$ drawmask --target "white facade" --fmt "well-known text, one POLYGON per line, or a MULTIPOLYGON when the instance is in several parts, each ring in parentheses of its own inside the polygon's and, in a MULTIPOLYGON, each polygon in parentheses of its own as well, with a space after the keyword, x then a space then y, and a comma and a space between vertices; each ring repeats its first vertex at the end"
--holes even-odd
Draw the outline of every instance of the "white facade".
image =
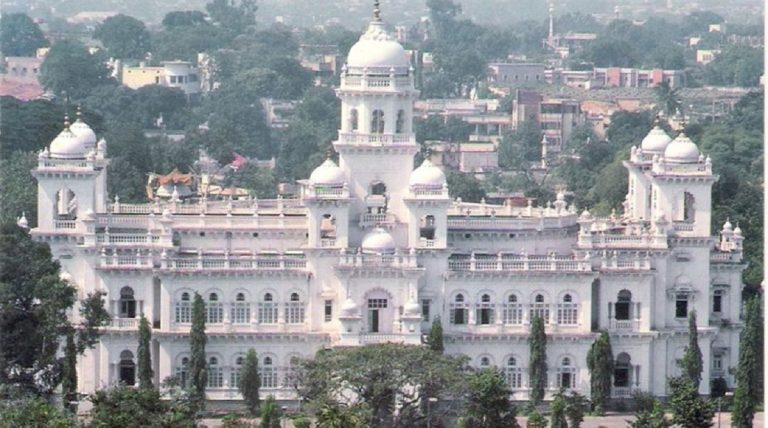
POLYGON ((237 367, 249 347, 259 353, 263 393, 290 400, 295 391, 285 383, 294 356, 311 357, 319 348, 388 342, 419 343, 434 316, 442 317, 447 352, 467 354, 476 366, 495 365, 505 370, 516 399, 527 399, 528 331, 534 313, 546 318, 550 393, 563 385, 587 394, 590 387, 585 355, 600 330, 609 330, 617 363, 615 396, 627 396, 635 388, 666 396, 665 378, 680 371, 675 364, 687 342, 687 311, 697 310, 704 369, 701 393, 709 393, 709 379, 722 376, 734 384, 728 368, 736 366, 741 305, 742 231, 726 223, 718 239, 709 232, 712 165, 683 134, 673 141, 655 129, 625 164, 631 179, 623 216, 598 218, 567 204, 563 194, 545 207, 475 204, 449 200, 444 173, 428 161, 413 170, 417 147, 412 129, 415 76, 402 50, 376 18, 351 52, 341 78, 342 121, 335 146, 340 163, 327 160, 302 182, 298 199, 230 201, 171 201, 132 205, 106 200, 106 144, 84 131, 84 124, 68 126, 40 156, 37 169, 39 226, 31 231, 35 239, 49 243, 65 274, 84 294, 103 289, 114 319, 98 345, 79 360, 79 390, 84 393, 135 377, 138 316, 143 313, 154 325, 152 355, 156 382, 170 376, 186 377, 192 296, 199 292, 207 302, 209 377, 208 398, 212 400, 237 400, 237 367))

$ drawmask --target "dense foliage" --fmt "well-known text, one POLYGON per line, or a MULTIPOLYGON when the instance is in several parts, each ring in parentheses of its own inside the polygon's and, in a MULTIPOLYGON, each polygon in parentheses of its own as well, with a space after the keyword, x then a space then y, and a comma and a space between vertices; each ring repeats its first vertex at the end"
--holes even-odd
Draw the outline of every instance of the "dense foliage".
POLYGON ((190 359, 189 368, 192 398, 195 403, 202 408, 205 401, 205 391, 207 384, 207 363, 205 349, 207 338, 205 331, 206 310, 203 298, 195 292, 192 309, 192 323, 190 331, 190 359))
POLYGON ((431 325, 430 331, 427 337, 426 342, 427 346, 432 350, 439 353, 443 353, 445 348, 444 347, 443 329, 440 317, 439 316, 434 318, 431 325))
POLYGON ((91 54, 84 44, 78 41, 65 39, 57 42, 52 46, 41 66, 39 81, 47 89, 60 96, 67 97, 77 100, 84 98, 96 87, 104 85, 114 85, 115 81, 110 77, 108 68, 103 62, 104 58, 96 54, 91 54))
POLYGON ((736 387, 732 410, 733 414, 732 419, 734 427, 741 428, 751 427, 753 418, 757 408, 763 401, 764 376, 763 371, 763 355, 764 349, 763 322, 760 295, 750 299, 746 304, 745 313, 744 328, 740 335, 739 357, 736 375, 736 387))
POLYGON ((135 18, 120 14, 105 19, 96 29, 93 34, 94 38, 102 42, 102 43, 111 57, 123 59, 143 59, 150 50, 150 35, 143 22, 135 18))
POLYGON ((668 405, 674 415, 671 422, 684 428, 707 428, 713 425, 712 420, 715 414, 715 404, 707 400, 699 395, 696 385, 686 376, 671 378, 668 380, 671 393, 668 405))
POLYGON ((97 292, 86 295, 79 303, 79 311, 83 321, 73 326, 66 314, 76 303, 76 289, 61 277, 59 263, 53 260, 48 244, 36 242, 23 230, 12 224, 0 225, 0 383, 16 386, 23 390, 41 394, 50 394, 61 381, 61 371, 64 360, 58 353, 60 342, 65 339, 68 332, 73 332, 76 352, 81 354, 96 343, 103 327, 110 318, 104 307, 103 294, 97 292))
POLYGON ((614 360, 610 339, 608 332, 602 331, 590 348, 587 355, 587 366, 590 373, 590 397, 593 409, 598 414, 602 414, 609 399, 611 390, 614 360))
POLYGON ((152 380, 153 376, 150 345, 151 339, 151 327, 147 318, 142 315, 140 319, 138 336, 139 340, 139 343, 137 351, 137 367, 139 383, 140 388, 150 389, 153 388, 153 384, 152 380))
POLYGON ((14 56, 35 56, 37 49, 48 46, 48 42, 40 28, 28 15, 21 13, 4 13, 0 19, 0 50, 5 57, 14 56))
POLYGON ((547 338, 545 332, 544 320, 538 316, 534 316, 531 322, 530 333, 528 340, 530 350, 529 369, 530 395, 529 393, 530 404, 532 407, 538 405, 543 400, 547 383, 547 361, 546 352, 547 338))
POLYGON ((468 393, 465 408, 463 413, 465 426, 469 428, 519 428, 516 418, 516 410, 509 399, 511 392, 508 388, 503 373, 496 369, 485 369, 470 375, 469 380, 468 393))
POLYGON ((698 343, 698 332, 696 320, 696 312, 692 310, 688 315, 688 335, 689 341, 682 359, 681 364, 684 374, 697 390, 701 381, 701 376, 703 369, 703 359, 701 350, 698 343))
POLYGON ((257 415, 260 401, 259 392, 261 381, 258 366, 258 359, 256 351, 250 348, 241 367, 239 391, 242 395, 249 412, 253 415, 257 415))

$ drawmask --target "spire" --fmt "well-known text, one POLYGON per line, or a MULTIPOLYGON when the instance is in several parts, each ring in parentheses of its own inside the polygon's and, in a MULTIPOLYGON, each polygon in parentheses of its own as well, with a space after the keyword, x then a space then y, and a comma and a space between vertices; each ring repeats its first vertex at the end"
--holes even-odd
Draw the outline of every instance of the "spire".
POLYGON ((64 127, 65 129, 69 129, 70 125, 70 123, 68 114, 65 113, 64 122, 64 127))
POLYGON ((381 17, 380 4, 379 0, 374 0, 373 19, 374 22, 381 22, 381 17))
POLYGON ((78 105, 76 111, 76 121, 82 121, 82 110, 80 105, 78 105))
POLYGON ((656 127, 660 126, 661 121, 661 117, 660 112, 656 112, 655 116, 654 117, 653 126, 656 127))

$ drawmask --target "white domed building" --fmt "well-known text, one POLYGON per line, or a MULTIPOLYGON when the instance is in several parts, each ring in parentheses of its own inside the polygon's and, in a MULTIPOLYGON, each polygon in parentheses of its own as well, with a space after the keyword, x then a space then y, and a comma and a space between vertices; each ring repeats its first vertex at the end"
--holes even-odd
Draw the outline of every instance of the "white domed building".
POLYGON ((38 158, 38 226, 30 231, 34 238, 47 243, 81 293, 103 290, 112 321, 97 345, 78 360, 78 389, 84 394, 121 381, 134 385, 138 320, 143 313, 153 325, 152 357, 156 384, 170 375, 187 381, 192 297, 199 292, 207 306, 208 399, 215 404, 238 399, 238 367, 249 348, 257 350, 262 374, 261 393, 287 401, 296 400, 295 391, 283 382, 295 356, 310 357, 321 348, 392 342, 419 344, 436 316, 444 323, 446 352, 465 354, 476 367, 495 366, 505 371, 514 400, 527 400, 529 389, 527 338, 532 317, 543 317, 547 329, 548 395, 562 388, 590 394, 586 354, 601 329, 610 333, 615 358, 613 397, 627 398, 636 390, 667 396, 666 378, 681 373, 676 363, 685 349, 688 312, 696 309, 704 367, 700 393, 709 394, 710 380, 722 377, 732 387, 735 379, 728 369, 737 363, 744 231, 729 224, 715 237, 711 229, 712 162, 683 133, 673 140, 655 126, 625 162, 629 183, 624 212, 602 218, 571 205, 561 191, 554 205, 521 207, 451 200, 444 172, 427 160, 414 169, 417 146, 413 132, 414 74, 405 51, 388 33, 378 14, 349 53, 338 90, 342 119, 334 146, 339 162, 327 158, 300 183, 300 196, 293 199, 220 201, 210 200, 161 200, 143 204, 107 203, 105 145, 80 120, 64 129, 38 158))

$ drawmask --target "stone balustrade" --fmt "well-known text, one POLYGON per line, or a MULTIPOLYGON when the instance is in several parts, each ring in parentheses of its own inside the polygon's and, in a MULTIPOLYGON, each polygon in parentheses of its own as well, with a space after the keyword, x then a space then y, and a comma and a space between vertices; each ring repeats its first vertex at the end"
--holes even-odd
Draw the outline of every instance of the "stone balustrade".
POLYGON ((592 270, 590 261, 578 260, 571 256, 522 255, 504 254, 499 253, 496 257, 489 256, 475 257, 474 254, 467 258, 451 257, 448 264, 449 270, 456 271, 547 271, 556 272, 560 271, 583 272, 589 272, 592 270))

